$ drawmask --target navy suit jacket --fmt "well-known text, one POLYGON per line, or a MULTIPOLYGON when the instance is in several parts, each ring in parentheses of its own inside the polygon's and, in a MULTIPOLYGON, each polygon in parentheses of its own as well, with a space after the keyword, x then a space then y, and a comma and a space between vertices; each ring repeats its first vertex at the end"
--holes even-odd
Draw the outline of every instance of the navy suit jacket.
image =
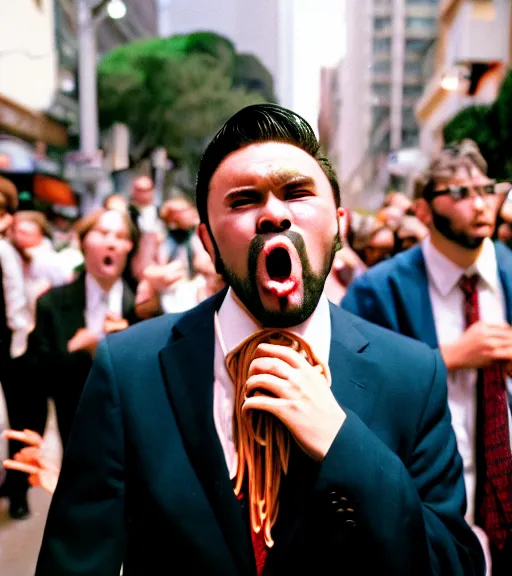
MULTIPOLYGON (((154 318, 105 339, 100 345, 78 409, 57 488, 50 509, 37 566, 37 576, 117 576, 122 562, 125 576, 168 573, 229 576, 257 574, 248 525, 235 495, 213 419, 214 311, 219 308, 225 293, 220 293, 188 313, 154 318)), ((272 532, 276 542, 269 555, 274 575, 348 574, 483 576, 485 560, 477 540, 463 518, 466 507, 462 468, 447 407, 446 374, 438 355, 425 345, 386 331, 331 305, 332 333, 330 361, 333 394, 348 415, 323 462, 314 463, 294 444, 289 471, 283 482, 278 520, 272 532)))
MULTIPOLYGON (((370 269, 352 283, 341 302, 341 307, 371 322, 426 343, 432 348, 439 348, 428 286, 428 276, 421 246, 416 246, 370 269)), ((512 251, 502 243, 496 241, 495 246, 499 275, 505 299, 507 321, 512 324, 512 251)))

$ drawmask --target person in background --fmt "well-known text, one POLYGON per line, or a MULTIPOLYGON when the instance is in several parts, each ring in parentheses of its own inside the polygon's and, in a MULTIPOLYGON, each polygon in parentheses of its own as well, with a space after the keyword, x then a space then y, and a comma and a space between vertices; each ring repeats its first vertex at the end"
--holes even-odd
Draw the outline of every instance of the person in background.
POLYGON ((14 215, 10 236, 11 241, 22 257, 26 292, 31 306, 34 322, 35 320, 35 309, 37 298, 52 287, 60 286, 69 282, 73 279, 73 270, 60 260, 52 244, 52 230, 45 215, 38 211, 32 210, 30 211, 18 211, 14 215))
POLYGON ((503 186, 487 177, 487 165, 476 144, 470 140, 444 147, 432 161, 426 172, 419 177, 416 189, 416 214, 429 230, 429 235, 417 246, 370 270, 353 282, 341 304, 343 308, 363 318, 439 349, 448 370, 448 402, 459 451, 463 459, 465 483, 468 501, 467 519, 481 540, 494 576, 510 575, 512 563, 512 436, 510 428, 512 341, 512 254, 503 244, 491 242, 503 186))
POLYGON ((99 209, 79 220, 76 227, 85 261, 85 269, 76 280, 67 285, 52 289, 42 296, 37 303, 36 325, 29 337, 27 357, 33 381, 37 383, 40 395, 33 394, 31 401, 39 407, 36 420, 19 427, 33 430, 42 435, 47 421, 47 398, 52 397, 55 403, 59 430, 63 446, 67 445, 75 412, 99 342, 106 334, 124 329, 138 320, 134 311, 134 295, 121 277, 126 263, 127 255, 137 241, 137 234, 127 214, 99 209))
POLYGON ((0 238, 4 238, 7 232, 10 228, 12 224, 14 214, 18 206, 18 193, 15 185, 8 179, 0 176, 0 238))
POLYGON ((159 208, 155 202, 155 189, 153 180, 148 176, 141 175, 134 178, 131 191, 128 209, 133 222, 140 234, 164 233, 164 228, 159 216, 159 208))
MULTIPOLYGON (((20 255, 3 233, 0 237, 0 380, 5 400, 9 421, 13 427, 22 424, 27 411, 31 411, 31 406, 26 404, 26 398, 23 393, 23 356, 26 351, 28 334, 32 328, 32 318, 23 275, 23 263, 20 255)), ((26 517, 27 511, 23 495, 23 487, 25 480, 22 475, 15 472, 8 472, 0 488, 0 498, 7 498, 9 502, 9 513, 12 519, 21 519, 26 517)), ((0 178, 0 221, 4 234, 12 222, 17 206, 17 192, 15 186, 8 180, 0 178)), ((9 444, 9 453, 11 457, 18 451, 19 445, 12 440, 9 444)))
POLYGON ((428 228, 415 216, 409 216, 407 215, 402 218, 400 225, 395 234, 395 254, 406 250, 420 243, 425 239, 429 232, 428 228))
POLYGON ((123 213, 127 213, 129 210, 129 203, 125 197, 121 194, 116 193, 110 195, 104 200, 103 207, 108 210, 116 210, 123 213))
POLYGON ((3 461, 3 465, 5 469, 14 471, 29 475, 28 480, 29 484, 34 487, 39 486, 51 494, 53 494, 57 485, 60 468, 48 459, 44 453, 44 445, 43 438, 37 432, 29 430, 17 431, 18 430, 6 429, 2 434, 5 439, 27 445, 14 454, 12 458, 3 461))
POLYGON ((395 237, 392 229, 372 216, 366 216, 355 233, 352 246, 354 250, 364 263, 366 267, 374 266, 380 262, 389 258, 393 255, 395 248, 395 237))
POLYGON ((483 573, 483 555, 477 539, 464 520, 465 496, 461 465, 446 403, 446 375, 439 356, 422 343, 393 334, 330 305, 323 291, 344 226, 338 180, 310 125, 298 115, 272 103, 246 106, 227 121, 207 147, 200 164, 196 188, 200 237, 218 272, 222 273, 229 287, 187 313, 157 317, 101 341, 79 406, 48 517, 36 570, 37 576, 56 576, 79 572, 83 576, 118 576, 122 563, 126 574, 158 574, 171 561, 172 573, 233 576, 240 574, 363 574, 479 576, 483 573), (280 505, 262 510, 254 477, 242 463, 246 486, 237 491, 238 462, 246 463, 242 442, 258 442, 248 423, 263 415, 284 434, 282 449, 260 454, 263 459, 275 457, 277 480, 264 479, 266 503, 280 505), (267 333, 289 339, 265 344, 267 333), (311 350, 310 362, 300 352, 311 350), (279 474, 281 461, 287 473, 279 474))

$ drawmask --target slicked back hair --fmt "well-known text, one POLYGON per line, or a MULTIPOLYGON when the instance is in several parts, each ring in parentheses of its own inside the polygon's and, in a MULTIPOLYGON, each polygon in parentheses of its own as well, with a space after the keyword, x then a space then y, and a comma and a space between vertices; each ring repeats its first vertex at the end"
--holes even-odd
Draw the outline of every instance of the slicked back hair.
POLYGON ((208 225, 207 202, 211 178, 218 167, 225 158, 233 152, 251 144, 270 142, 279 142, 293 145, 303 150, 316 160, 326 175, 332 188, 336 206, 340 206, 340 189, 334 168, 322 151, 319 143, 313 130, 306 120, 292 111, 274 104, 266 103, 253 105, 244 108, 231 117, 218 132, 206 149, 201 160, 196 185, 196 202, 201 221, 208 225))

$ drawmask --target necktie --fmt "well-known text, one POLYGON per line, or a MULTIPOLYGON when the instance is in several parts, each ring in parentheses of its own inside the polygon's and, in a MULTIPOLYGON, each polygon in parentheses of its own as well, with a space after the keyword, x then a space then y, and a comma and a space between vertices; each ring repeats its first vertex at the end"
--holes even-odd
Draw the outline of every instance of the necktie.
MULTIPOLYGON (((226 357, 226 366, 235 387, 235 407, 233 420, 234 438, 238 456, 238 467, 235 480, 235 493, 241 498, 241 491, 246 487, 246 502, 249 507, 252 537, 258 575, 262 574, 268 550, 274 544, 271 534, 271 528, 276 523, 279 506, 278 499, 281 476, 287 473, 291 438, 288 430, 277 418, 263 411, 252 411, 245 415, 241 411, 245 400, 246 384, 249 368, 257 348, 262 343, 269 343, 291 347, 301 354, 314 366, 321 365, 309 346, 305 341, 290 331, 270 329, 263 329, 245 340, 226 357)), ((322 365, 323 372, 327 377, 327 370, 322 365)))
MULTIPOLYGON (((480 495, 476 502, 482 521, 483 527, 492 543, 501 550, 512 533, 512 457, 510 445, 507 403, 506 383, 501 364, 495 363, 480 371, 479 382, 483 389, 479 395, 477 411, 480 411, 481 429, 476 443, 482 442, 481 456, 482 462, 476 466, 482 468, 483 478, 477 478, 478 483, 481 484, 480 495)), ((464 295, 464 313, 467 327, 480 320, 477 284, 480 276, 474 275, 470 277, 462 276, 459 285, 464 295)))

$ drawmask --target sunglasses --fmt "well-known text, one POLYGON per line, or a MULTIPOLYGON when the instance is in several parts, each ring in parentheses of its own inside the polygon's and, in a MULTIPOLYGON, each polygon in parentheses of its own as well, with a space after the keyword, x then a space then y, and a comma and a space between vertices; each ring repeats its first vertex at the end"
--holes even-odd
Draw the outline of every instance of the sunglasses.
POLYGON ((428 201, 440 196, 448 195, 455 201, 463 200, 474 196, 484 197, 496 194, 498 183, 494 181, 488 184, 479 186, 458 186, 454 185, 440 190, 432 190, 428 195, 428 201))

